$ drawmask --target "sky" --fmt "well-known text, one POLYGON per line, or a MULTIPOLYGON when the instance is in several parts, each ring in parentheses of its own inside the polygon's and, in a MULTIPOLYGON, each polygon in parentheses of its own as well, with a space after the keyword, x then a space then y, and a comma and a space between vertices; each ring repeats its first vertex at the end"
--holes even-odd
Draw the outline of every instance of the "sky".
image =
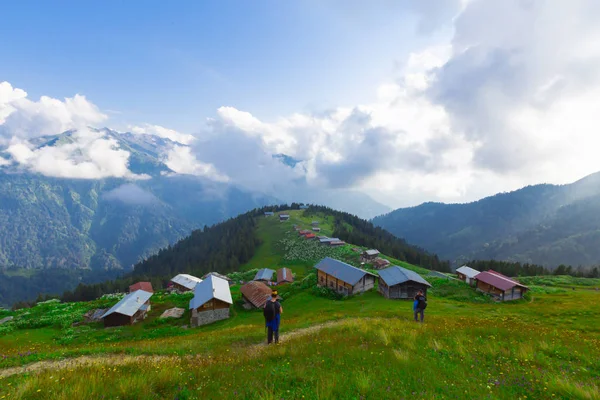
POLYGON ((571 182, 600 170, 599 144, 600 108, 600 3, 594 0, 379 0, 231 1, 223 2, 178 2, 146 1, 66 2, 20 1, 3 4, 0 19, 0 163, 52 176, 85 179, 113 177, 140 179, 128 170, 128 155, 115 141, 88 127, 107 127, 123 132, 158 135, 178 142, 164 155, 166 164, 176 172, 194 174, 274 194, 285 189, 280 182, 292 182, 310 190, 327 188, 360 190, 392 208, 415 205, 425 201, 464 202, 531 184, 571 182), (75 142, 60 148, 35 148, 35 137, 78 129, 75 142), (287 165, 273 154, 285 154, 299 161, 295 166, 287 165))

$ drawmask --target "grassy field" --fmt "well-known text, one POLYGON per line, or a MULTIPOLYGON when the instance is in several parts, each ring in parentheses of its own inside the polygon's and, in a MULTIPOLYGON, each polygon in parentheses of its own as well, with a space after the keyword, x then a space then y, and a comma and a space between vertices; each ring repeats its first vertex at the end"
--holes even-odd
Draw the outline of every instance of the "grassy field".
MULTIPOLYGON (((149 318, 136 326, 104 329, 99 324, 72 326, 87 309, 112 305, 117 299, 101 299, 88 303, 57 304, 52 302, 16 312, 0 311, 0 318, 11 314, 16 319, 0 329, 0 399, 77 399, 81 398, 158 399, 447 399, 600 399, 600 293, 594 290, 595 281, 575 281, 567 277, 524 278, 533 290, 526 300, 508 303, 496 303, 461 282, 426 278, 432 283, 425 325, 412 322, 411 301, 388 301, 373 291, 343 300, 331 300, 320 295, 300 280, 308 274, 313 257, 321 257, 320 250, 304 247, 291 228, 293 223, 309 224, 298 211, 289 223, 262 220, 258 231, 264 240, 255 257, 244 269, 289 265, 299 278, 296 284, 281 288, 283 303, 282 343, 277 346, 264 346, 264 325, 261 311, 245 311, 239 304, 239 286, 232 287, 234 303, 230 319, 195 329, 182 328, 189 321, 189 313, 179 320, 161 320, 158 316, 167 308, 187 305, 191 295, 154 294, 149 318), (286 239, 298 244, 286 247, 286 239)), ((349 248, 333 249, 350 262, 356 262, 359 256, 349 248)), ((325 220, 321 225, 328 234, 325 220)))

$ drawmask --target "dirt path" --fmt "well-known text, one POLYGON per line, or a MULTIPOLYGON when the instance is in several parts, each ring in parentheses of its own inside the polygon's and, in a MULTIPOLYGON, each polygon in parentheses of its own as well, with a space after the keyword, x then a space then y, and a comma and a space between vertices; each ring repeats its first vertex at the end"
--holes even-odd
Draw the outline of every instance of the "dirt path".
MULTIPOLYGON (((0 370, 0 378, 4 378, 19 374, 32 373, 39 373, 48 370, 55 370, 70 369, 101 364, 109 366, 119 366, 136 362, 145 361, 156 362, 169 360, 194 359, 197 355, 177 356, 155 355, 140 355, 136 356, 119 354, 105 354, 107 355, 87 356, 82 356, 57 360, 49 360, 36 362, 22 366, 5 368, 0 370)), ((280 340, 283 342, 293 339, 313 334, 323 329, 334 326, 341 325, 352 321, 355 319, 344 319, 315 325, 307 328, 297 329, 281 335, 280 340)), ((264 342, 252 345, 247 348, 248 353, 252 356, 256 356, 263 352, 267 347, 264 342)))

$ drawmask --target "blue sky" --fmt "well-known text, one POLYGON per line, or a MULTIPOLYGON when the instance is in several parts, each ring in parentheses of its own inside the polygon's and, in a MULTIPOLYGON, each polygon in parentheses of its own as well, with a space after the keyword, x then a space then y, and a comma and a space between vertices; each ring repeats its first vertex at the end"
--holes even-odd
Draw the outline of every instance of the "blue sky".
POLYGON ((136 179, 128 168, 128 155, 107 138, 85 130, 90 125, 170 138, 180 142, 161 156, 173 171, 225 181, 277 195, 282 192, 281 182, 301 182, 300 190, 357 189, 392 207, 414 205, 424 201, 464 202, 535 183, 567 183, 600 170, 598 127, 600 123, 600 4, 598 0, 542 1, 504 0, 428 0, 180 1, 69 1, 39 1, 4 2, 0 17, 0 168, 9 165, 52 176, 93 179, 111 176, 136 179), (58 133, 71 129, 82 129, 75 144, 61 148, 35 149, 30 140, 38 136, 58 133), (292 168, 271 156, 282 153, 301 161, 292 168))
POLYGON ((402 2, 386 1, 373 2, 370 6, 358 1, 316 1, 287 2, 271 1, 191 1, 184 2, 146 1, 61 2, 27 1, 10 2, 3 5, 0 29, 0 77, 18 87, 24 88, 32 99, 44 95, 59 98, 69 97, 76 93, 84 94, 103 110, 120 112, 111 116, 115 122, 126 116, 127 122, 160 124, 192 133, 204 118, 213 115, 219 106, 231 106, 249 111, 259 118, 271 118, 296 112, 319 110, 373 100, 377 84, 393 74, 395 61, 406 58, 408 53, 435 40, 435 36, 416 34, 418 18, 413 9, 402 2))

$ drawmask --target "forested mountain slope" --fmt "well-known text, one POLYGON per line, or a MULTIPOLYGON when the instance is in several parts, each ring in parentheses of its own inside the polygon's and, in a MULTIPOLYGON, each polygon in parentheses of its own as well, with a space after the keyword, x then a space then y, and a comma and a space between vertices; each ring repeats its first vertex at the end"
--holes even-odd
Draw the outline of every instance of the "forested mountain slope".
POLYGON ((597 214, 600 209, 600 174, 594 174, 570 185, 542 185, 530 186, 513 192, 499 194, 469 204, 454 204, 426 203, 416 207, 400 209, 374 219, 374 223, 407 240, 437 253, 442 257, 461 263, 469 259, 495 259, 526 262, 551 266, 562 264, 575 265, 590 265, 600 263, 600 251, 597 245, 600 234, 600 219, 597 214))

